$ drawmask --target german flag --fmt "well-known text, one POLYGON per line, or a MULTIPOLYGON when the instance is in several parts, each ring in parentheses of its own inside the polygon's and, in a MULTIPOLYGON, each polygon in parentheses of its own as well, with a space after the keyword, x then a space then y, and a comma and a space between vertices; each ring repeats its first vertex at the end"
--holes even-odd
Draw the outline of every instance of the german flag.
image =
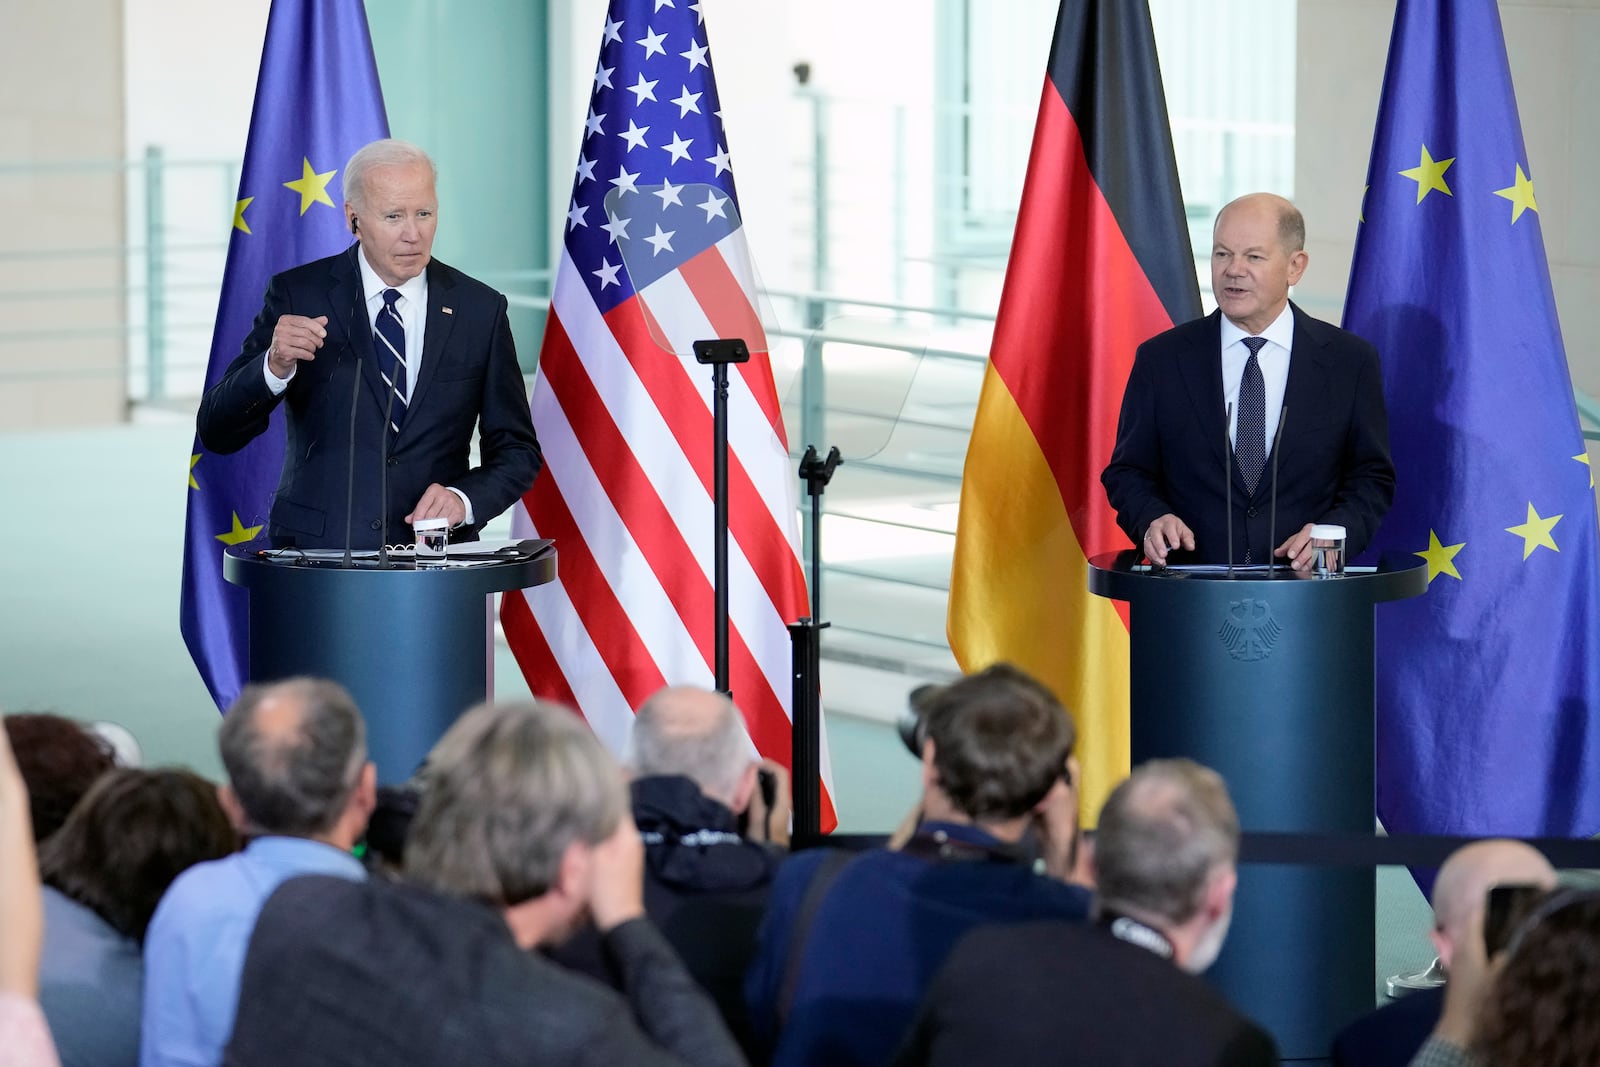
POLYGON ((1088 593, 1087 559, 1128 546, 1098 480, 1111 455, 1121 398, 1139 343, 1202 312, 1148 7, 1144 0, 1064 0, 1060 8, 996 327, 964 469, 947 626, 952 649, 963 670, 971 672, 1006 659, 1048 684, 1077 720, 1084 812, 1093 813, 1129 768, 1129 647, 1126 606, 1088 593))

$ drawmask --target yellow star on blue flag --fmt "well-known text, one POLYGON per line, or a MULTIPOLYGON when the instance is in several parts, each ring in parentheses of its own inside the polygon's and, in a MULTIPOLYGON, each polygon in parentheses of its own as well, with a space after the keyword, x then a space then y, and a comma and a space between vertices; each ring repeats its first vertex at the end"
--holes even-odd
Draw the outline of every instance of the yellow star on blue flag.
POLYGON ((1600 832, 1600 532, 1594 489, 1568 465, 1587 460, 1556 307, 1528 155, 1495 0, 1398 0, 1367 178, 1370 187, 1351 265, 1343 325, 1380 352, 1391 449, 1399 488, 1368 553, 1394 565, 1425 563, 1430 581, 1425 595, 1382 605, 1376 613, 1376 796, 1379 816, 1390 833, 1588 837, 1600 832))
POLYGON ((254 539, 262 529, 261 525, 245 527, 235 511, 232 515, 232 527, 229 531, 215 535, 215 539, 231 546, 242 544, 254 539))
POLYGON ((315 171, 308 158, 304 158, 302 178, 282 183, 284 186, 300 194, 300 204, 299 213, 303 216, 313 203, 321 203, 331 207, 335 206, 325 188, 337 170, 330 170, 319 173, 315 171))
MULTIPOLYGON (((228 235, 229 244, 205 377, 208 388, 221 379, 240 352, 274 274, 337 253, 350 246, 341 211, 310 211, 313 204, 335 207, 341 193, 336 173, 357 149, 389 134, 362 0, 275 0, 269 5, 252 110, 228 235)), ((230 705, 242 687, 248 672, 248 594, 224 580, 219 542, 232 547, 262 535, 262 525, 246 525, 239 516, 268 516, 281 473, 285 446, 284 419, 275 413, 266 430, 240 451, 224 454, 208 450, 196 439, 191 447, 180 618, 183 638, 211 697, 220 709, 230 705), (206 468, 203 489, 197 475, 202 458, 206 468)))

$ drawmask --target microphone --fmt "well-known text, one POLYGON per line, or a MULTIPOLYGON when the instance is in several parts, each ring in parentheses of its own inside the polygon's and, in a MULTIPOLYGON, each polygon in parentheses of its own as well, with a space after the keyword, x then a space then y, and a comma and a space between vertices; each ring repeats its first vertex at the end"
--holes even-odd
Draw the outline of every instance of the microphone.
POLYGON ((1228 576, 1231 577, 1233 572, 1233 534, 1231 494, 1232 444, 1228 429, 1233 420, 1233 403, 1228 403, 1225 407, 1224 446, 1224 473, 1227 544, 1228 576))
MULTIPOLYGON (((344 547, 343 569, 353 568, 352 555, 353 503, 356 431, 361 375, 359 354, 355 348, 354 335, 351 329, 356 306, 352 305, 347 308, 345 319, 346 345, 355 357, 353 369, 353 382, 348 424, 346 517, 344 547)), ((342 354, 340 364, 344 363, 342 354)))
POLYGON ((1276 501, 1278 485, 1278 469, 1279 449, 1287 414, 1287 408, 1285 405, 1280 412, 1280 420, 1275 433, 1272 452, 1273 458, 1272 481, 1270 499, 1269 534, 1269 578, 1274 577, 1276 558, 1276 536, 1275 532, 1276 512, 1276 501))
POLYGON ((387 474, 389 450, 389 434, 391 427, 392 407, 397 388, 392 378, 387 393, 381 433, 380 462, 380 529, 379 568, 388 569, 392 566, 388 555, 387 518, 388 493, 387 488, 387 474))

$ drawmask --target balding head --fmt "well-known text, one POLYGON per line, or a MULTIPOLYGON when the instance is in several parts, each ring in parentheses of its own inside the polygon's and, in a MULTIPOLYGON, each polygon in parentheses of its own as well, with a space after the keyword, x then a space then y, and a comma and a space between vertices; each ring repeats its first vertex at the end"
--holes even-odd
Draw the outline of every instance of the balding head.
POLYGON ((1448 970, 1456 946, 1465 937, 1481 937, 1486 894, 1495 885, 1533 885, 1549 888, 1556 886, 1556 872, 1542 853, 1521 841, 1492 839, 1471 843, 1452 853, 1440 870, 1434 885, 1433 898, 1435 929, 1432 936, 1442 964, 1448 970))
POLYGON ((228 711, 219 732, 219 749, 233 795, 249 832, 310 837, 322 836, 340 822, 363 777, 366 760, 364 722, 350 695, 336 683, 320 679, 296 678, 280 682, 248 686, 228 711))
POLYGON ((732 701, 722 694, 693 686, 666 687, 647 699, 635 716, 629 743, 627 763, 637 776, 680 775, 693 779, 705 794, 737 812, 748 802, 749 783, 757 759, 747 739, 742 717, 732 701))
POLYGON ((1276 194, 1261 192, 1244 195, 1230 202, 1218 214, 1214 223, 1214 232, 1219 231, 1230 216, 1246 215, 1270 221, 1275 228, 1283 252, 1290 255, 1304 249, 1306 232, 1303 214, 1290 200, 1276 194))

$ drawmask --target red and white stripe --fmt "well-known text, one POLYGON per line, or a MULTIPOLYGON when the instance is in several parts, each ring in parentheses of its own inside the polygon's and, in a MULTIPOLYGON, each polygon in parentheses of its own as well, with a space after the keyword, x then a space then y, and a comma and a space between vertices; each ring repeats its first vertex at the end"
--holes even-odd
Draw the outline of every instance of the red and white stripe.
MULTIPOLYGON (((576 706, 612 750, 621 753, 634 709, 663 684, 714 685, 713 484, 711 369, 694 362, 692 341, 710 337, 744 337, 752 360, 732 368, 728 402, 730 687, 760 754, 790 764, 791 648, 786 625, 807 613, 807 598, 797 539, 797 477, 788 451, 759 319, 742 231, 737 231, 602 316, 564 249, 531 400, 546 465, 513 522, 518 535, 555 538, 560 576, 550 584, 504 596, 502 624, 533 693, 576 706)), ((824 826, 832 826, 831 773, 823 744, 824 826)))

